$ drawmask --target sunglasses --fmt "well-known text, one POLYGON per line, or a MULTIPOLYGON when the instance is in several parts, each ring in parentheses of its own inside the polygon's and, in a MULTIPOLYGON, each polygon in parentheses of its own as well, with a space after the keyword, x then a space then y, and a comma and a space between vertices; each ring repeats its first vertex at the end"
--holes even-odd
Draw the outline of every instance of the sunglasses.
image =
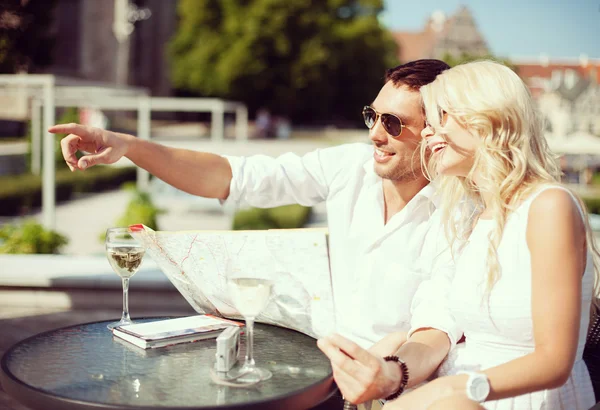
POLYGON ((362 111, 363 118, 366 126, 370 129, 374 127, 379 117, 381 118, 381 122, 383 127, 387 133, 394 137, 398 137, 400 136, 405 125, 403 125, 401 119, 397 116, 393 114, 387 113, 380 113, 370 106, 365 106, 362 111))

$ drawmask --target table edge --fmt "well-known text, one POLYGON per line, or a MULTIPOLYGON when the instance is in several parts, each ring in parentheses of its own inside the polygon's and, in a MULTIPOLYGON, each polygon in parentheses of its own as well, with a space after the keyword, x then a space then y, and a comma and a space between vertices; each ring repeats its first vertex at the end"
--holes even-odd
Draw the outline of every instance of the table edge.
MULTIPOLYGON (((316 406, 329 398, 338 390, 333 378, 333 372, 323 379, 291 394, 282 396, 276 403, 268 403, 269 400, 260 401, 244 404, 221 405, 216 407, 169 407, 116 405, 83 401, 48 393, 36 387, 28 385, 10 372, 8 368, 7 359, 18 346, 38 337, 61 330, 95 324, 112 322, 114 320, 104 320, 82 323, 53 329, 36 334, 17 342, 6 351, 0 360, 0 384, 7 394, 19 402, 35 409, 46 409, 50 405, 53 410, 93 410, 97 409, 108 410, 138 410, 142 409, 155 410, 209 410, 213 409, 234 410, 242 409, 247 410, 277 410, 283 407, 288 408, 293 403, 294 407, 300 403, 303 407, 298 407, 304 409, 316 406), (313 400, 298 400, 302 395, 311 392, 310 397, 322 390, 328 391, 318 403, 313 400)), ((136 319, 159 319, 170 318, 175 316, 159 316, 155 317, 145 317, 136 319)), ((266 324, 266 326, 275 326, 266 324)))

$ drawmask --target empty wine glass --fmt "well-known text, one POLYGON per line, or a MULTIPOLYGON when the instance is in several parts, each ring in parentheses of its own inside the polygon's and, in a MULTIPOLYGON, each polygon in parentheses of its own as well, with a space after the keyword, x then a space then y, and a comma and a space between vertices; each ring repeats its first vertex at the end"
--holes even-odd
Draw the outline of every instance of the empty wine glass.
POLYGON ((273 286, 272 273, 265 261, 257 261, 255 256, 248 250, 249 254, 241 253, 229 260, 226 274, 229 293, 236 308, 246 321, 246 350, 245 361, 242 367, 229 372, 228 377, 243 383, 253 383, 269 379, 272 375, 270 371, 256 366, 254 355, 254 322, 256 318, 268 304, 273 286))
POLYGON ((107 326, 111 330, 118 326, 125 325, 133 323, 129 315, 128 300, 129 280, 138 270, 141 264, 145 251, 141 244, 133 238, 128 228, 109 228, 106 233, 105 246, 108 260, 112 268, 122 279, 123 295, 123 309, 122 316, 119 322, 112 323, 107 326))

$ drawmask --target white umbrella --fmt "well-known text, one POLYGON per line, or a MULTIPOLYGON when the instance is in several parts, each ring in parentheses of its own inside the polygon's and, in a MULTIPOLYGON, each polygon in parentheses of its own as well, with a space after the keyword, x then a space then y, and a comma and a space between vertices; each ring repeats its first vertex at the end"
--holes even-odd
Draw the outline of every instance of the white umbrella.
POLYGON ((600 155, 600 138, 584 131, 578 131, 562 139, 552 139, 548 141, 551 148, 554 152, 564 154, 583 155, 587 154, 600 155))

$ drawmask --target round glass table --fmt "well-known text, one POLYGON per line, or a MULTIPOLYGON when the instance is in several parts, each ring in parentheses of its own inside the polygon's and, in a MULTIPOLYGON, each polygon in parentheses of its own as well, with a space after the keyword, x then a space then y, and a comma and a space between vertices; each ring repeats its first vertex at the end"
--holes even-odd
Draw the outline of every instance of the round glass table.
MULTIPOLYGON (((40 334, 24 340, 11 347, 2 358, 0 380, 5 391, 17 400, 33 409, 73 410, 88 409, 225 409, 305 409, 318 405, 336 392, 329 361, 318 348, 314 339, 295 331, 268 325, 257 324, 255 330, 255 348, 257 363, 274 373, 271 379, 250 387, 231 387, 215 384, 210 377, 210 370, 215 361, 215 339, 211 339, 155 349, 143 350, 115 337, 106 328, 107 322, 96 322, 58 329, 40 334)), ((245 350, 242 337, 241 361, 245 350)))

